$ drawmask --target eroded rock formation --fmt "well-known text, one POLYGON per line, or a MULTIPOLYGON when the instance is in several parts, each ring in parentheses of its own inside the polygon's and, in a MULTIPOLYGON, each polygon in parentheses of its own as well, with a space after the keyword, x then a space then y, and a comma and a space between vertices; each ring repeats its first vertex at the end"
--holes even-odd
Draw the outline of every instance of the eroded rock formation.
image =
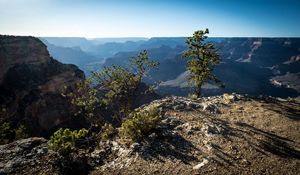
POLYGON ((69 65, 63 64, 57 61, 50 56, 45 45, 38 38, 30 37, 0 36, 0 105, 2 109, 5 109, 5 114, 2 114, 1 119, 2 121, 9 120, 16 124, 22 121, 27 124, 32 135, 46 135, 51 132, 59 126, 72 124, 70 125, 76 125, 76 120, 69 121, 71 116, 70 111, 70 106, 66 99, 61 94, 65 86, 72 87, 75 83, 84 78, 83 72, 73 65, 69 65))

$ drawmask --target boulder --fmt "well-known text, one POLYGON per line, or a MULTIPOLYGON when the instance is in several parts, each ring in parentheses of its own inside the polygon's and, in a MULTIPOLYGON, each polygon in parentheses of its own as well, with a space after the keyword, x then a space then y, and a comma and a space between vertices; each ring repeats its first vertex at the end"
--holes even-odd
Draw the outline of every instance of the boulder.
POLYGON ((48 154, 47 142, 48 141, 43 138, 35 137, 32 138, 24 139, 13 142, 9 144, 4 145, 0 145, 0 174, 20 174, 24 173, 29 174, 28 169, 30 172, 37 171, 39 170, 38 166, 42 163, 42 159, 48 154))

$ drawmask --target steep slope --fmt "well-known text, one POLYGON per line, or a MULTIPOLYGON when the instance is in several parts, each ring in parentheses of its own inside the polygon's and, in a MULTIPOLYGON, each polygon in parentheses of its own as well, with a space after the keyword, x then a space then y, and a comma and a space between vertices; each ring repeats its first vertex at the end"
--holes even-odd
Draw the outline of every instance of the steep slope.
POLYGON ((74 123, 74 121, 70 121, 70 106, 66 99, 61 94, 65 86, 68 87, 72 87, 75 83, 84 78, 83 72, 73 65, 69 65, 63 64, 53 59, 49 54, 46 47, 38 38, 30 37, 0 36, 0 105, 5 111, 5 115, 1 116, 1 121, 9 121, 16 125, 21 122, 27 125, 32 135, 47 135, 53 131, 58 125, 74 123))

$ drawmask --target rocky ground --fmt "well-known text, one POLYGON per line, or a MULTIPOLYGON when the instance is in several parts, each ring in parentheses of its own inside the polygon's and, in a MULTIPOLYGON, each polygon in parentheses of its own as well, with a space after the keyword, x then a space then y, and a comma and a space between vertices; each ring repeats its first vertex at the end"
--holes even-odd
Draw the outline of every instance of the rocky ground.
POLYGON ((117 139, 99 143, 96 149, 83 153, 86 157, 79 163, 74 165, 82 169, 74 172, 59 168, 68 160, 63 160, 54 152, 47 149, 47 140, 39 138, 31 138, 0 146, 0 174, 22 174, 26 172, 32 174, 64 174, 72 172, 74 174, 188 174, 300 174, 300 99, 286 99, 267 97, 250 98, 245 96, 224 94, 223 96, 210 97, 193 100, 182 97, 169 97, 155 101, 142 107, 158 106, 162 113, 162 124, 144 142, 129 144, 124 140, 117 139))

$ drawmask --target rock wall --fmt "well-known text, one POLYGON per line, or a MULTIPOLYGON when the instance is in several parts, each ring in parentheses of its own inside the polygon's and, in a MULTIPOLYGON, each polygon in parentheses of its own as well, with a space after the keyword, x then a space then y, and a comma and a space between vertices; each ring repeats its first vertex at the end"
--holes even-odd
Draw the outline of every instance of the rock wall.
POLYGON ((0 117, 0 121, 7 120, 16 124, 22 122, 27 124, 32 135, 39 136, 47 135, 55 130, 58 126, 71 126, 80 125, 80 122, 75 120, 70 120, 71 116, 71 107, 69 103, 61 94, 65 86, 72 88, 71 87, 77 82, 84 79, 84 73, 75 66, 63 64, 57 61, 50 56, 45 45, 38 39, 33 37, 6 36, 0 34, 0 107, 5 109, 5 114, 3 113, 0 117))

